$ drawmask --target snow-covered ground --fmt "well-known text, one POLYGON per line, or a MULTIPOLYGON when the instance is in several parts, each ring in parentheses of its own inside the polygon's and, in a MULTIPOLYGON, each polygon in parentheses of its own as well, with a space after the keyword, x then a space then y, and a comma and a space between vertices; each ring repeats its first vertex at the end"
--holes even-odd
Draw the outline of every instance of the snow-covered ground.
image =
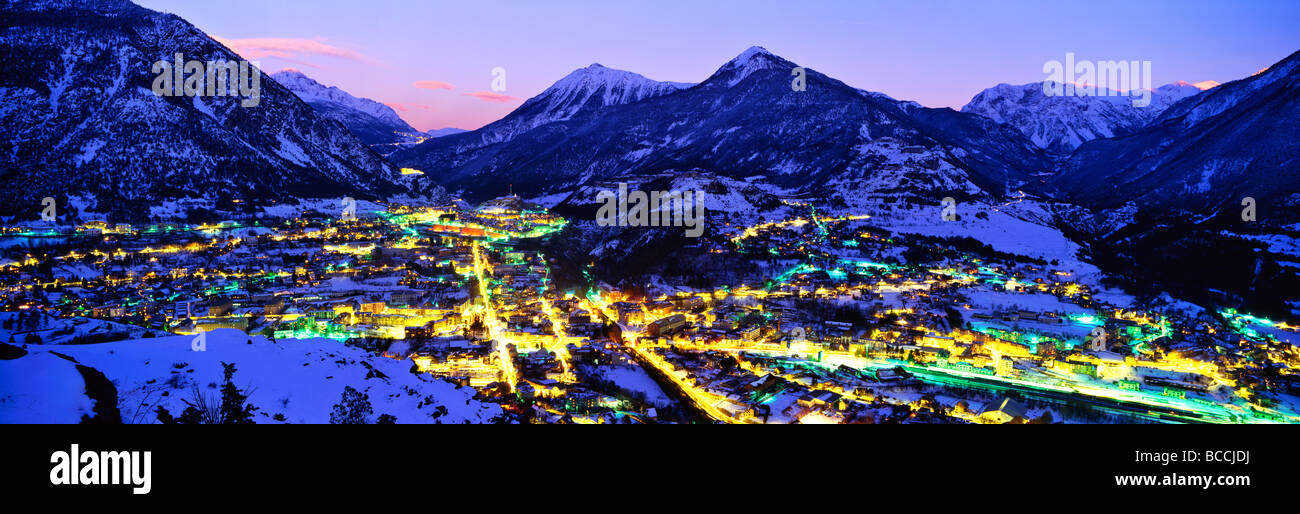
POLYGON ((1054 215, 1048 206, 1032 200, 1022 200, 1000 205, 991 205, 980 203, 957 203, 956 210, 959 220, 943 221, 941 206, 894 207, 870 209, 868 224, 899 233, 939 237, 970 237, 986 244, 998 251, 1040 259, 1049 263, 1049 267, 1071 272, 1071 280, 1092 287, 1097 299, 1122 307, 1132 306, 1133 298, 1121 291, 1102 286, 1103 272, 1093 264, 1082 261, 1081 247, 1051 225, 1054 215))
POLYGON ((11 338, 14 344, 23 344, 28 336, 33 334, 40 338, 41 344, 52 345, 67 344, 80 337, 89 337, 100 336, 122 340, 127 339, 139 339, 150 333, 156 336, 168 335, 166 331, 154 330, 134 325, 86 317, 60 318, 42 315, 34 327, 22 327, 17 325, 19 313, 9 312, 0 312, 0 322, 9 321, 11 324, 9 328, 0 327, 0 342, 8 342, 11 338))
POLYGON ((1080 247, 1054 228, 1022 219, 1006 212, 977 204, 959 204, 955 207, 960 220, 943 221, 941 206, 913 208, 872 214, 871 224, 899 233, 910 233, 940 237, 971 237, 987 244, 999 251, 1043 259, 1048 261, 1055 260, 1071 269, 1096 273, 1096 268, 1089 264, 1078 262, 1075 256, 1080 247), (987 213, 987 220, 975 215, 980 212, 987 213))
POLYGON ((123 423, 155 423, 155 406, 165 407, 173 416, 181 414, 196 385, 203 394, 219 398, 223 362, 236 363, 234 383, 249 395, 249 403, 259 408, 254 414, 256 423, 328 423, 332 405, 337 404, 346 385, 368 394, 374 409, 372 419, 384 413, 396 416, 398 423, 486 423, 502 413, 498 405, 473 400, 474 390, 410 371, 411 362, 385 358, 327 339, 273 341, 228 328, 206 333, 206 351, 193 351, 194 336, 175 336, 88 345, 54 346, 29 344, 27 356, 0 362, 0 423, 51 422, 76 423, 93 405, 84 390, 84 383, 74 364, 49 352, 59 352, 103 373, 116 386, 123 423))
POLYGON ((573 191, 566 191, 557 193, 540 196, 528 199, 527 201, 538 204, 549 209, 550 208, 561 202, 570 195, 573 191))
POLYGON ((84 379, 71 362, 46 351, 29 354, 15 360, 0 360, 0 423, 44 424, 49 423, 78 423, 84 415, 92 415, 93 402, 85 393, 84 379))
POLYGON ((602 377, 615 383, 620 387, 628 390, 645 393, 647 402, 659 407, 671 406, 675 402, 666 395, 646 371, 639 366, 631 365, 627 366, 615 365, 598 367, 602 377))

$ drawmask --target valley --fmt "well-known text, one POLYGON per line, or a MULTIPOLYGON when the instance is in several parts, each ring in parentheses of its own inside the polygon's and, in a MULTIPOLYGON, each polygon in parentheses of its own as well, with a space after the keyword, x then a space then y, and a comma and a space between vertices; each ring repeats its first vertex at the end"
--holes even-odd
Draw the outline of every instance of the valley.
MULTIPOLYGON (((363 390, 380 391, 401 374, 421 377, 414 389, 457 386, 471 392, 475 401, 499 407, 498 421, 551 423, 680 422, 777 423, 1298 422, 1296 325, 1230 310, 1210 310, 1166 296, 1143 302, 1103 285, 1105 274, 1076 258, 1067 238, 1023 247, 908 226, 880 214, 828 210, 789 200, 773 213, 711 211, 706 235, 620 280, 601 278, 594 261, 547 253, 552 246, 570 247, 582 233, 609 231, 590 220, 568 220, 513 196, 473 205, 462 202, 439 206, 376 205, 349 220, 319 212, 204 225, 86 225, 66 234, 4 231, 7 248, 24 248, 23 240, 60 238, 60 245, 3 267, 5 326, 0 335, 19 356, 5 365, 23 366, 54 354, 97 367, 114 382, 162 384, 169 369, 121 370, 101 353, 106 347, 132 352, 216 337, 194 356, 234 360, 232 334, 248 334, 250 348, 338 348, 369 368, 389 370, 359 382, 363 390), (731 274, 666 265, 692 255, 730 264, 731 274), (114 323, 97 337, 85 320, 114 323)), ((56 391, 19 389, 0 404, 77 406, 75 398, 49 398, 56 391)), ((138 393, 122 396, 117 407, 135 422, 156 422, 138 393)), ((435 417, 403 406, 400 422, 441 422, 435 417)), ((944 221, 938 207, 911 214, 944 221)), ((627 227, 642 236, 673 228, 627 227)), ((170 388, 183 399, 185 381, 172 380, 170 388)), ((293 411, 287 421, 323 415, 293 411)))

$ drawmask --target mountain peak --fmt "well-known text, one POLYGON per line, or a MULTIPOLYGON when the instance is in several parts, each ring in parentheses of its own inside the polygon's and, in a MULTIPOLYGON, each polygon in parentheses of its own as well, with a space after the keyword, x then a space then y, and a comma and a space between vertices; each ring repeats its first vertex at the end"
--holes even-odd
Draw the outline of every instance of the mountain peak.
POLYGON ((658 82, 633 72, 606 67, 598 63, 594 63, 586 67, 577 69, 567 75, 548 88, 548 90, 572 87, 576 85, 597 86, 604 84, 621 84, 654 83, 658 82))
POLYGON ((299 70, 295 68, 285 68, 281 70, 272 74, 273 77, 282 76, 286 77, 301 78, 314 81, 315 80, 311 79, 299 70))
POLYGON ((601 105, 611 105, 628 103, 652 96, 668 93, 691 86, 688 84, 656 81, 633 72, 605 67, 597 62, 586 67, 575 70, 558 81, 537 96, 526 101, 523 107, 530 105, 544 104, 548 106, 547 111, 566 111, 565 119, 593 97, 597 97, 601 105))
POLYGON ((610 68, 598 63, 574 70, 534 97, 530 98, 505 117, 475 131, 483 144, 493 144, 508 140, 531 129, 551 123, 568 120, 583 113, 592 112, 600 108, 637 102, 648 98, 670 94, 690 87, 695 84, 660 81, 654 80, 633 72, 610 68))
POLYGON ((329 89, 329 87, 325 86, 297 69, 287 68, 270 74, 270 77, 283 85, 296 92, 305 89, 329 89))
POLYGON ((755 70, 760 69, 767 69, 790 63, 777 55, 760 46, 751 46, 723 66, 724 69, 729 67, 736 68, 751 69, 755 70))
POLYGON ((761 46, 751 46, 718 69, 706 82, 724 82, 728 88, 734 86, 756 71, 783 68, 794 68, 794 64, 774 54, 761 46))
MULTIPOLYGON (((1161 86, 1151 91, 1150 105, 1143 107, 1135 107, 1129 95, 1121 94, 1077 95, 1072 93, 1078 84, 1065 84, 1065 95, 1044 95, 1043 81, 1020 85, 1000 84, 978 93, 961 111, 982 115, 1000 123, 1008 123, 1020 131, 1036 145, 1053 153, 1068 154, 1087 141, 1131 134, 1155 119, 1166 109, 1181 100, 1199 93, 1204 89, 1196 85, 1181 81, 1161 86)), ((1100 89, 1096 91, 1110 93, 1110 90, 1100 89)))
POLYGON ((418 131, 409 126, 391 107, 375 100, 357 97, 335 86, 326 86, 296 69, 287 68, 270 75, 273 80, 285 87, 326 116, 342 123, 364 141, 371 144, 388 143, 406 138, 400 134, 410 134, 418 131))
POLYGON ((776 56, 763 47, 755 45, 748 48, 736 57, 733 61, 747 61, 754 58, 761 57, 774 57, 776 56))

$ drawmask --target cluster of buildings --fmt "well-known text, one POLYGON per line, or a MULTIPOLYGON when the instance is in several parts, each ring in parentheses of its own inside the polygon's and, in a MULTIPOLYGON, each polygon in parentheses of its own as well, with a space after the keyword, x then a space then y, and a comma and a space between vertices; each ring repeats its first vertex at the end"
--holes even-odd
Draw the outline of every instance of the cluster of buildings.
MULTIPOLYGON (((553 274, 559 264, 531 245, 518 244, 558 233, 566 221, 512 195, 477 206, 395 207, 357 217, 308 212, 289 217, 267 216, 203 225, 160 224, 141 227, 93 222, 70 229, 2 229, 0 239, 7 241, 0 265, 0 311, 40 312, 53 319, 94 318, 162 333, 195 334, 226 327, 282 340, 324 337, 369 348, 384 357, 411 361, 412 368, 472 388, 528 421, 550 423, 673 422, 702 420, 754 423, 1023 422, 1086 404, 1109 415, 1149 419, 1229 421, 1294 420, 1300 353, 1290 344, 1297 327, 1231 311, 1179 315, 1116 307, 1051 263, 983 251, 959 241, 895 236, 869 227, 866 217, 805 215, 735 227, 722 238, 702 238, 697 251, 743 255, 776 271, 764 280, 703 290, 683 287, 657 292, 592 283, 558 285, 553 274)), ((38 337, 43 330, 34 325, 23 329, 38 337)))

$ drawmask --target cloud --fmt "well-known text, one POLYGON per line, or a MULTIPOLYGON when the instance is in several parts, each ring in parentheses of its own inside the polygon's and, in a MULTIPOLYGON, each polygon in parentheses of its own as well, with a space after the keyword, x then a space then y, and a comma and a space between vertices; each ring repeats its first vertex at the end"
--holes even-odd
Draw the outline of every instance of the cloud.
POLYGON ((327 56, 376 65, 377 61, 361 53, 331 45, 323 42, 324 38, 309 39, 295 38, 278 38, 272 37, 258 38, 227 39, 210 34, 213 39, 226 46, 243 58, 251 61, 270 57, 295 61, 307 56, 327 56))
POLYGON ((452 90, 453 86, 449 83, 440 81, 433 81, 427 80, 425 81, 417 81, 413 83, 414 87, 418 88, 434 90, 444 89, 447 90, 452 90))
POLYGON ((518 98, 494 92, 486 91, 476 91, 471 93, 462 93, 463 95, 477 98, 484 101, 493 102, 508 102, 518 100, 518 98))

